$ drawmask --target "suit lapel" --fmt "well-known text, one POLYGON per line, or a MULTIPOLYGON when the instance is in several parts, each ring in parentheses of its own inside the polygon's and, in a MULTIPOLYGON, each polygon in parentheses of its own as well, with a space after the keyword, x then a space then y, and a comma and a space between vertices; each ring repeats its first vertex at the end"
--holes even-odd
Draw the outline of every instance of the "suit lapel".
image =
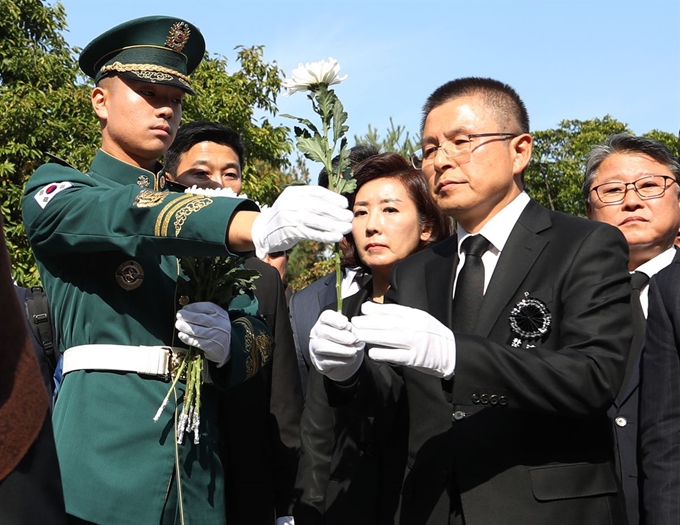
MULTIPOLYGON (((628 359, 633 367, 628 367, 626 376, 623 383, 622 389, 613 404, 618 407, 622 406, 636 390, 639 384, 640 378, 640 364, 642 351, 644 344, 644 340, 646 325, 646 319, 638 319, 635 315, 633 319, 634 334, 630 352, 628 359)), ((680 262, 680 250, 677 250, 671 264, 680 262)))
POLYGON ((503 309, 517 292, 519 288, 548 242, 544 236, 539 235, 540 232, 551 227, 551 222, 548 211, 532 200, 528 204, 511 232, 499 259, 483 300, 475 328, 475 333, 487 337, 498 320, 504 314, 503 309))

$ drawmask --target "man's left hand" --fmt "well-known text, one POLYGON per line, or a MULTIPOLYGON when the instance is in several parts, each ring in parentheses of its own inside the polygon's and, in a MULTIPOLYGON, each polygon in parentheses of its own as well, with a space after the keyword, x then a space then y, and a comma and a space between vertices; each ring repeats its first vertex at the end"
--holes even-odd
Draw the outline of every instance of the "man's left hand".
POLYGON ((441 378, 449 379, 454 375, 456 360, 456 344, 453 332, 431 315, 421 310, 394 304, 380 304, 367 302, 362 305, 362 316, 353 316, 352 323, 354 332, 358 339, 367 343, 368 355, 372 360, 410 367, 441 378))

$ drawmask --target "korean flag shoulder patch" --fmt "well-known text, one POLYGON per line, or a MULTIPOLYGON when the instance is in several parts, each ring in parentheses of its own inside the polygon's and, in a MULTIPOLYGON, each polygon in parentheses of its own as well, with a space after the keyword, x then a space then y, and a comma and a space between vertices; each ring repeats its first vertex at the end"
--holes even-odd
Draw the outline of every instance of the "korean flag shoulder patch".
POLYGON ((41 188, 39 192, 35 194, 34 198, 40 207, 44 209, 53 197, 63 190, 73 186, 72 182, 66 181, 51 183, 41 188))

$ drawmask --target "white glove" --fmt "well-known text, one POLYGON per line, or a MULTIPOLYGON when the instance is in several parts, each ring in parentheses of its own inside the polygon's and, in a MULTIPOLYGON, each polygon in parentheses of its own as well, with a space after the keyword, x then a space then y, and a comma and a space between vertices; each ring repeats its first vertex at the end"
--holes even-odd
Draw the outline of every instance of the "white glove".
POLYGON ((456 362, 456 343, 452 331, 425 311, 394 304, 380 304, 367 302, 362 305, 362 315, 353 317, 352 324, 357 338, 372 346, 368 350, 369 357, 373 360, 411 367, 428 374, 441 378, 449 379, 454 375, 456 362))
POLYGON ((352 325, 342 313, 331 310, 324 310, 310 332, 309 350, 311 362, 319 372, 336 381, 343 381, 348 379, 356 373, 364 359, 364 343, 358 339, 353 332, 352 325))
POLYGON ((344 196, 319 186, 292 186, 285 189, 270 208, 265 208, 256 218, 250 230, 257 257, 262 258, 268 253, 288 250, 301 240, 307 239, 327 243, 336 243, 341 241, 344 234, 352 230, 353 213, 347 209, 348 201, 344 196))
POLYGON ((178 338, 186 344, 201 349, 207 359, 216 363, 218 367, 224 366, 228 361, 230 357, 231 331, 231 324, 228 313, 216 304, 209 302, 189 303, 177 312, 175 327, 178 331, 178 338))
POLYGON ((276 519, 276 521, 275 525, 295 525, 294 517, 292 516, 284 516, 276 519))

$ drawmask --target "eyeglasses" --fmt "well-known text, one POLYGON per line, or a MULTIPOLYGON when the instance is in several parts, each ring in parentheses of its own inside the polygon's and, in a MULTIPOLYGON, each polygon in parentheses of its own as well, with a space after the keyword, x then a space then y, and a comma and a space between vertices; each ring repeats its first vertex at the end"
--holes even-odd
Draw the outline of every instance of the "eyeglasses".
POLYGON ((472 140, 485 137, 503 137, 503 141, 519 136, 519 134, 509 133, 481 133, 479 134, 462 134, 446 140, 439 146, 429 145, 424 147, 422 157, 415 153, 411 156, 412 165, 418 170, 433 163, 440 149, 447 159, 456 158, 458 164, 463 164, 469 162, 472 149, 472 140))
POLYGON ((633 189, 641 199, 651 199, 663 196, 669 184, 677 182, 673 177, 662 175, 648 175, 629 183, 617 182, 608 182, 592 188, 590 192, 595 191, 600 201, 605 204, 614 204, 623 202, 629 189, 633 189))

